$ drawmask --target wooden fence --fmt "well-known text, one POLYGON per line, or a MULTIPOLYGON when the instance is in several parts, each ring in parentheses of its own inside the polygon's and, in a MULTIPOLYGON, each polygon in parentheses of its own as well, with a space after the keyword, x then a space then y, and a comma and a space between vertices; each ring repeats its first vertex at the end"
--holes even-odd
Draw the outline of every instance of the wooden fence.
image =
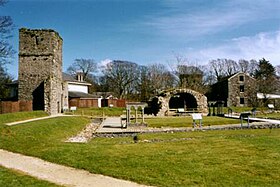
POLYGON ((19 112, 24 111, 32 111, 32 101, 0 101, 0 114, 9 113, 19 112))

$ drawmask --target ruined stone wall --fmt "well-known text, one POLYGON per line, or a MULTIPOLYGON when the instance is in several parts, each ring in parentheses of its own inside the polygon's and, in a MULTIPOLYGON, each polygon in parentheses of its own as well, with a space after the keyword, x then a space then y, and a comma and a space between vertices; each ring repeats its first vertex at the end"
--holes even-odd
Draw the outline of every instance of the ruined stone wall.
POLYGON ((228 100, 227 102, 228 106, 250 106, 253 104, 250 102, 256 95, 256 83, 255 79, 248 75, 248 74, 240 72, 228 79, 228 100), (244 101, 244 102, 242 105, 241 101, 243 97, 244 101), (240 78, 242 75, 243 79, 241 81, 240 78), (241 88, 240 90, 240 86, 243 86, 242 90, 241 88))
POLYGON ((19 100, 26 101, 33 101, 33 109, 37 103, 42 101, 36 101, 41 100, 38 95, 43 92, 43 100, 42 102, 44 106, 42 108, 50 114, 56 114, 61 111, 62 99, 62 40, 58 33, 52 30, 42 30, 20 29, 19 32, 19 94, 19 100))
POLYGON ((68 96, 69 98, 68 93, 68 84, 67 82, 63 82, 62 89, 63 94, 62 105, 62 109, 64 110, 69 109, 69 105, 68 98, 69 100, 68 96))
POLYGON ((158 97, 159 101, 161 104, 161 108, 159 112, 158 111, 158 116, 164 116, 168 115, 169 107, 169 102, 171 97, 179 93, 188 93, 192 95, 195 99, 197 103, 197 108, 198 112, 203 114, 207 116, 208 112, 207 98, 206 96, 200 93, 190 89, 175 89, 171 91, 168 91, 163 94, 165 96, 160 96, 158 97))

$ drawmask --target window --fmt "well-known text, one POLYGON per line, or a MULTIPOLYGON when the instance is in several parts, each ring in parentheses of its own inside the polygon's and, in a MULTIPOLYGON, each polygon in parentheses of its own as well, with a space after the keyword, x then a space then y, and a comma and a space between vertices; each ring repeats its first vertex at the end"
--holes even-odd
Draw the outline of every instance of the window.
POLYGON ((244 98, 240 98, 240 102, 241 106, 243 104, 245 104, 245 102, 244 98))
POLYGON ((244 92, 245 88, 244 85, 240 85, 240 92, 244 92))
POLYGON ((239 81, 242 82, 244 81, 244 76, 242 75, 243 76, 239 76, 239 81))

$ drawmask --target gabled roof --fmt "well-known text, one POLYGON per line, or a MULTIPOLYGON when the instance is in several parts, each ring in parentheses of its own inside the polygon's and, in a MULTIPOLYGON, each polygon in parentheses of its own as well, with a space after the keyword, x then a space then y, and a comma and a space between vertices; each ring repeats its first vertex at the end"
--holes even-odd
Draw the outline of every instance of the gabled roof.
POLYGON ((247 73, 243 72, 240 72, 236 73, 228 78, 228 80, 229 80, 241 74, 246 75, 251 78, 254 79, 254 78, 247 73))
POLYGON ((78 81, 69 74, 63 72, 62 75, 63 81, 69 81, 73 82, 78 81))

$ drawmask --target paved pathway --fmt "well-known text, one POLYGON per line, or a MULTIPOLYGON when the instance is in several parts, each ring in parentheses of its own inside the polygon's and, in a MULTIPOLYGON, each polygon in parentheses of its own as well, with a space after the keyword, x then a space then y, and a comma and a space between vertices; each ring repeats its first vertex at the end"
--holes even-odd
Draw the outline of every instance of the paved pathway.
POLYGON ((67 186, 84 187, 136 187, 145 186, 139 184, 128 181, 117 179, 110 177, 90 173, 86 171, 60 165, 48 162, 34 157, 26 156, 19 154, 10 152, 0 149, 0 165, 4 167, 20 171, 37 178, 61 185, 67 186))
MULTIPOLYGON (((261 118, 249 117, 250 120, 255 121, 262 122, 266 122, 274 124, 280 124, 280 120, 276 120, 270 119, 261 118)), ((225 117, 238 119, 241 117, 236 115, 231 115, 225 114, 225 117)))

